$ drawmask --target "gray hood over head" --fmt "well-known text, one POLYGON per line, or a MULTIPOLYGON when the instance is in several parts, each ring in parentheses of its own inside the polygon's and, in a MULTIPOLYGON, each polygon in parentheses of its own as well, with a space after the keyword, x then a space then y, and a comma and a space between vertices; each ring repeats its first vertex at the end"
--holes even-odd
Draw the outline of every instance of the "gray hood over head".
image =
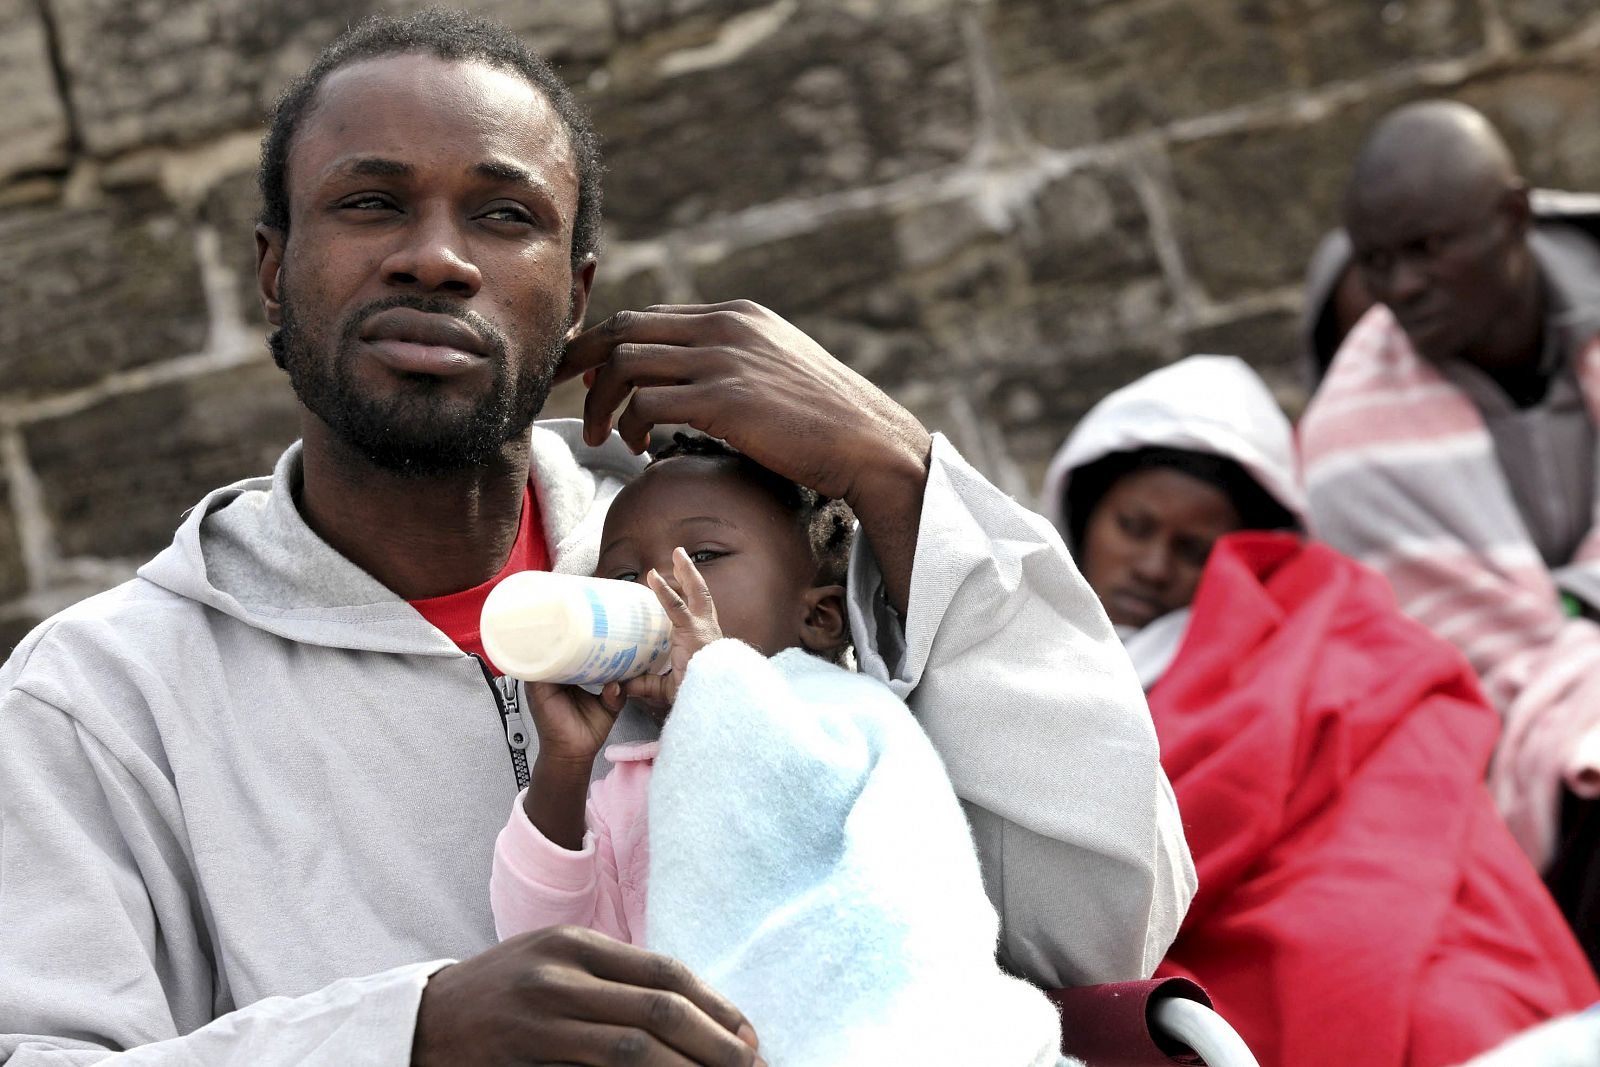
POLYGON ((1266 492, 1305 526, 1306 506, 1298 475, 1293 429, 1261 378, 1242 360, 1234 356, 1194 355, 1151 373, 1108 395, 1089 411, 1055 454, 1046 472, 1039 508, 1068 539, 1070 526, 1065 510, 1067 488, 1075 471, 1110 454, 1157 447, 1184 450, 1223 457, 1239 464, 1266 492))

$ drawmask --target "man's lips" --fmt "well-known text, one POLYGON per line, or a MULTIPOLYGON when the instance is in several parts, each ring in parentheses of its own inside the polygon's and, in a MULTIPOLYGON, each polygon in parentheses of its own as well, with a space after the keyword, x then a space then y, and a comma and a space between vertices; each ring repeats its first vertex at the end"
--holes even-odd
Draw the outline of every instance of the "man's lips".
POLYGON ((471 371, 483 361, 488 347, 478 333, 467 324, 451 316, 424 312, 404 307, 387 309, 372 316, 364 322, 359 337, 375 351, 381 361, 397 371, 442 376, 450 376, 471 371))

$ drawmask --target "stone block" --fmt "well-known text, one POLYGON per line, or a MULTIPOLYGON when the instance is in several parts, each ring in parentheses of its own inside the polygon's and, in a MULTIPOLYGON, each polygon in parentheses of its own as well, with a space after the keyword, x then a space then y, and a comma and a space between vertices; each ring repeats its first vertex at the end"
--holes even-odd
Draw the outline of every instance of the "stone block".
POLYGON ((233 276, 238 310, 244 321, 263 330, 267 327, 256 282, 254 229, 260 209, 260 199, 254 172, 241 172, 221 178, 207 191, 199 209, 199 220, 215 230, 219 243, 219 254, 223 265, 233 276))
POLYGON ((15 516, 9 504, 9 483, 4 474, 0 472, 0 600, 22 595, 28 588, 28 576, 21 548, 21 541, 15 516))
POLYGON ((1480 0, 1364 0, 1330 3, 1308 2, 1299 29, 1312 85, 1359 78, 1413 63, 1469 55, 1486 47, 1486 29, 1480 0))
MULTIPOLYGON (((611 4, 595 2, 574 3, 570 0, 464 0, 447 6, 464 8, 500 23, 515 33, 541 55, 550 60, 572 85, 580 81, 592 67, 612 50, 616 42, 615 19, 611 4)), ((406 10, 438 5, 432 0, 382 0, 384 8, 395 10, 406 10)))
POLYGON ((1301 359, 1297 314, 1287 310, 1267 310, 1191 329, 1183 337, 1184 354, 1218 354, 1239 356, 1254 367, 1286 408, 1296 414, 1305 407, 1308 373, 1301 359))
POLYGON ((1288 4, 1276 0, 1124 0, 1000 0, 989 7, 988 31, 1002 84, 1029 133, 1043 144, 1067 147, 1115 137, 1246 102, 1298 86, 1293 55, 1289 47, 1288 4))
POLYGON ((694 283, 699 297, 707 302, 749 298, 787 317, 852 300, 851 295, 894 276, 898 267, 894 219, 884 212, 855 212, 835 218, 818 227, 782 239, 737 250, 695 270, 694 283))
POLYGON ((16 397, 81 386, 117 371, 201 350, 205 340, 208 317, 191 226, 173 207, 147 188, 119 191, 105 206, 85 209, 52 207, 24 208, 0 216, 0 321, 0 396, 16 397))
POLYGON ((1588 191, 1600 190, 1600 97, 1594 90, 1600 75, 1600 63, 1592 60, 1582 65, 1521 69, 1469 83, 1451 95, 1484 111, 1504 136, 1527 179, 1537 186, 1588 191))
POLYGON ((979 413, 1001 431, 1012 457, 1031 487, 1040 487, 1048 462, 1085 413, 1108 393, 1170 362, 1171 352, 1137 343, 1119 351, 1088 358, 1065 358, 1041 367, 1008 369, 997 376, 979 406, 979 413))
POLYGON ((973 92, 959 24, 952 11, 885 21, 808 7, 784 20, 764 25, 713 57, 687 64, 677 52, 652 63, 619 64, 616 78, 587 95, 608 161, 606 211, 609 227, 620 236, 636 239, 756 205, 884 182, 951 163, 967 154, 975 137, 973 92))
POLYGON ((679 27, 684 23, 699 20, 724 20, 749 10, 772 6, 772 0, 613 0, 619 32, 625 37, 636 37, 653 32, 679 27))
POLYGON ((1192 274, 1213 300, 1224 301, 1249 292, 1299 283, 1320 236, 1340 223, 1344 193, 1355 155, 1372 124, 1401 99, 1369 100, 1335 112, 1311 124, 1257 127, 1171 146, 1172 208, 1183 253, 1192 274))
POLYGON ((49 58, 45 27, 35 6, 23 0, 0 0, 0 98, 8 101, 0 116, 0 144, 6 147, 0 155, 0 182, 24 172, 63 169, 68 163, 69 129, 65 108, 59 94, 49 58))
POLYGON ((25 451, 43 489, 44 503, 63 557, 145 558, 167 544, 185 512, 208 491, 246 476, 269 473, 281 450, 298 436, 299 408, 285 376, 267 361, 111 397, 86 410, 24 427, 25 451))
POLYGON ((1070 147, 1118 137, 1344 79, 1376 73, 1402 63, 1467 54, 1484 47, 1484 28, 1477 0, 1395 0, 1385 3, 1342 3, 1265 0, 1000 0, 988 7, 988 32, 1002 85, 1028 132, 1046 146, 1070 147))
POLYGON ((975 388, 991 372, 1113 352, 1133 338, 1163 337, 1171 298, 1151 244, 1147 220, 1127 178, 1115 171, 1087 168, 1024 191, 1014 216, 995 217, 989 205, 995 197, 946 195, 897 207, 841 214, 813 230, 735 253, 696 270, 694 287, 707 300, 746 296, 785 315, 857 370, 888 390, 949 376, 975 388))
POLYGON ((617 311, 626 309, 638 310, 653 304, 672 303, 670 285, 660 272, 650 267, 619 274, 608 271, 606 259, 602 254, 585 316, 585 325, 592 326, 598 324, 617 311))
POLYGON ((1597 13, 1593 0, 1512 0, 1500 5, 1503 15, 1520 43, 1526 48, 1539 48, 1557 42, 1594 19, 1597 13))
MULTIPOLYGON (((422 7, 412 0, 294 0, 268 5, 248 0, 51 0, 74 105, 85 144, 92 153, 107 155, 149 143, 193 142, 222 131, 258 125, 278 92, 346 27, 375 11, 422 7)), ((479 0, 461 5, 500 20, 556 61, 596 57, 609 47, 614 27, 605 4, 574 4, 556 0, 479 0)))
MULTIPOLYGON (((1041 362, 1110 355, 1134 346, 1165 352, 1170 342, 1167 324, 1173 296, 1157 257, 1144 208, 1128 178, 1115 170, 1085 169, 1065 175, 1041 189, 1035 201, 1036 220, 1021 231, 1019 251, 1028 269, 1028 301, 1041 342, 1041 362)), ((1008 362, 1020 362, 1015 354, 1008 362)))

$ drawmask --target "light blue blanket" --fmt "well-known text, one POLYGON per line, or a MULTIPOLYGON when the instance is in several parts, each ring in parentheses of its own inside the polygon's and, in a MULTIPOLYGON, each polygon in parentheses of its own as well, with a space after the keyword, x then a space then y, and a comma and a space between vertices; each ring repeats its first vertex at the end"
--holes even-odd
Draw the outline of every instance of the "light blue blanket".
POLYGON ((663 735, 650 790, 650 879, 646 924, 650 948, 681 958, 744 1011, 759 1033, 762 1055, 772 1067, 838 1067, 895 1064, 1013 1067, 1058 1064, 1059 1021, 1041 992, 1000 972, 994 960, 999 924, 985 893, 967 824, 938 757, 907 709, 884 685, 795 650, 768 660, 747 646, 723 639, 693 658, 663 735))

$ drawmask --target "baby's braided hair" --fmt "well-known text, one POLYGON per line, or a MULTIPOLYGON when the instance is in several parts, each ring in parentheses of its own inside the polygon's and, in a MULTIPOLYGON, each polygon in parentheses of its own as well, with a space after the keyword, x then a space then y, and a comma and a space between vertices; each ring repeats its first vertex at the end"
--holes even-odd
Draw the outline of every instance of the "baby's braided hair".
POLYGON ((813 557, 817 565, 817 584, 845 584, 854 528, 854 515, 843 500, 826 497, 778 475, 722 441, 705 435, 675 432, 671 442, 654 453, 654 463, 678 457, 703 457, 721 459, 736 464, 739 470, 761 486, 786 510, 792 513, 805 528, 813 557))

